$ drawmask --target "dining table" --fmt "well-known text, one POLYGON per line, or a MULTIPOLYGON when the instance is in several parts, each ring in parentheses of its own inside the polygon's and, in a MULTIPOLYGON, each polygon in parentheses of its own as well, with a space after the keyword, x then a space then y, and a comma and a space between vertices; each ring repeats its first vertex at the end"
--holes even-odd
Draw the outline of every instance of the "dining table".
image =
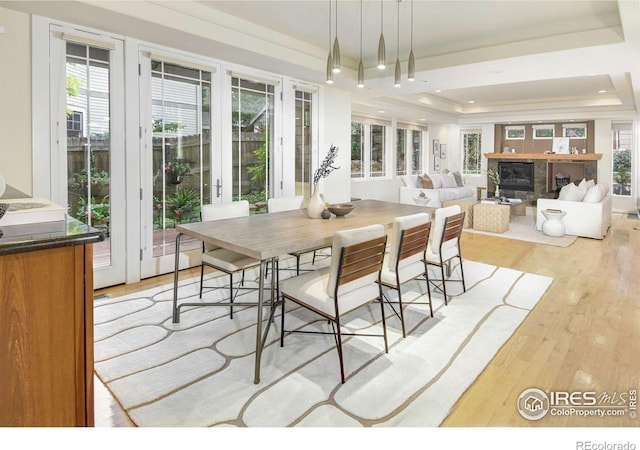
MULTIPOLYGON (((177 230, 173 295, 173 322, 179 322, 178 296, 180 243, 182 236, 188 236, 259 260, 258 294, 257 307, 254 376, 254 384, 260 383, 260 361, 271 323, 269 319, 263 332, 263 307, 270 305, 272 318, 277 301, 274 297, 274 270, 270 270, 270 302, 265 305, 265 282, 268 265, 276 267, 275 262, 281 256, 311 248, 328 247, 332 245, 333 235, 338 231, 356 228, 374 224, 381 224, 387 229, 391 228, 396 217, 425 212, 433 214, 436 208, 376 200, 359 200, 352 203, 354 207, 353 211, 342 217, 333 216, 329 219, 311 219, 303 209, 252 215, 242 217, 175 225, 177 230)), ((219 305, 228 305, 231 303, 221 301, 219 305)))

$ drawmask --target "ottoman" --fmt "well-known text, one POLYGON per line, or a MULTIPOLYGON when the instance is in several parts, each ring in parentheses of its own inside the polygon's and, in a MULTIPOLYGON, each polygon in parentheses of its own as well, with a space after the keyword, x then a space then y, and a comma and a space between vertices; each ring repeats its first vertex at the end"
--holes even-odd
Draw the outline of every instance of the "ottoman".
POLYGON ((499 233, 503 233, 509 229, 510 215, 510 206, 497 204, 484 203, 480 203, 473 206, 473 229, 490 232, 499 233))
POLYGON ((446 207, 454 205, 458 205, 460 207, 461 211, 465 213, 464 223, 463 224, 463 228, 473 228, 473 206, 476 205, 476 202, 461 200, 451 200, 443 202, 442 206, 446 207))

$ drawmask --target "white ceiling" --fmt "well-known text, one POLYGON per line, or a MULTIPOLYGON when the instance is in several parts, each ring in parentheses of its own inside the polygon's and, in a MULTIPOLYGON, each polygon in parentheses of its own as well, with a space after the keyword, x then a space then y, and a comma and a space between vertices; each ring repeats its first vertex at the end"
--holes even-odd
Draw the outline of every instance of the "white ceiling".
MULTIPOLYGON (((366 83, 365 89, 356 88, 356 74, 360 51, 360 1, 340 0, 337 4, 337 26, 343 70, 334 76, 337 87, 351 91, 354 112, 411 121, 470 123, 497 121, 527 121, 571 118, 580 119, 636 115, 640 104, 640 0, 571 1, 484 1, 368 0, 362 1, 362 49, 366 83), (381 31, 381 5, 383 10, 387 68, 381 71, 376 68, 378 39, 381 31), (407 60, 411 44, 411 14, 413 2, 413 48, 416 59, 417 81, 406 81, 407 60), (400 28, 399 56, 403 75, 401 88, 393 87, 394 63, 397 57, 398 9, 400 28)), ((315 82, 323 82, 330 39, 329 6, 336 12, 336 2, 327 0, 271 1, 250 1, 142 1, 0 2, 3 6, 153 41, 166 45, 315 82)), ((332 37, 336 31, 335 14, 331 21, 332 37)))

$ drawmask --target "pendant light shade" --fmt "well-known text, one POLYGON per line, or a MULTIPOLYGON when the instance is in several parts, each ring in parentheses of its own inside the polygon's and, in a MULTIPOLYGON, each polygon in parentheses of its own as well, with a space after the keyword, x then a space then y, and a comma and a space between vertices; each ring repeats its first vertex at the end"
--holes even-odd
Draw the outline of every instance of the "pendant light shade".
POLYGON ((408 64, 408 81, 414 81, 415 79, 415 60, 413 50, 410 51, 410 52, 408 64))
POLYGON ((410 36, 411 42, 409 58, 408 63, 408 81, 415 81, 415 61, 413 49, 413 0, 411 0, 411 11, 410 36))
POLYGON ((401 69, 399 57, 399 42, 400 38, 399 23, 399 18, 400 12, 399 8, 400 0, 398 0, 397 5, 397 38, 396 45, 397 43, 396 55, 397 57, 395 65, 395 69, 394 86, 399 88, 401 85, 401 69))
POLYGON ((331 46, 331 34, 332 36, 331 29, 331 0, 329 0, 329 21, 328 19, 329 27, 329 41, 328 39, 329 47, 329 51, 327 60, 326 71, 326 84, 333 84, 333 62, 331 46))
POLYGON ((365 84, 364 83, 364 68, 362 60, 360 60, 358 70, 358 82, 357 87, 362 88, 364 88, 365 84))
POLYGON ((332 69, 333 65, 333 60, 331 52, 329 52, 328 59, 327 58, 326 77, 326 83, 329 84, 333 84, 333 73, 332 69))
POLYGON ((360 58, 358 68, 358 77, 357 88, 364 88, 364 68, 362 58, 362 47, 363 25, 363 0, 360 0, 360 58))
POLYGON ((333 45, 333 58, 332 69, 333 73, 340 73, 341 69, 340 53, 340 49, 338 37, 338 1, 336 0, 335 13, 335 31, 336 33, 333 45))
POLYGON ((341 69, 340 54, 340 50, 338 38, 336 33, 336 36, 334 40, 333 49, 333 56, 332 69, 333 73, 340 73, 341 69))
POLYGON ((378 62, 377 66, 379 70, 385 69, 386 65, 385 59, 386 61, 385 41, 383 33, 383 1, 381 0, 381 31, 378 46, 378 62))

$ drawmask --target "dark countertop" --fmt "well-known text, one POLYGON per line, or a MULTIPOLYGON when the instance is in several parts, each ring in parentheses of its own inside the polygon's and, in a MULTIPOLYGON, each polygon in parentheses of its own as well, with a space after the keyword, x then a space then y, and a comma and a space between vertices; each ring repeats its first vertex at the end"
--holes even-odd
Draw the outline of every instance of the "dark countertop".
MULTIPOLYGON (((105 240, 104 233, 91 227, 69 216, 66 221, 46 222, 7 226, 0 226, 0 255, 11 254, 58 247, 98 242, 105 240)), ((8 186, 2 198, 24 198, 29 197, 17 190, 8 186)))
POLYGON ((0 255, 10 254, 66 246, 98 242, 104 240, 104 233, 95 229, 73 218, 69 217, 66 221, 48 222, 0 227, 0 255))

